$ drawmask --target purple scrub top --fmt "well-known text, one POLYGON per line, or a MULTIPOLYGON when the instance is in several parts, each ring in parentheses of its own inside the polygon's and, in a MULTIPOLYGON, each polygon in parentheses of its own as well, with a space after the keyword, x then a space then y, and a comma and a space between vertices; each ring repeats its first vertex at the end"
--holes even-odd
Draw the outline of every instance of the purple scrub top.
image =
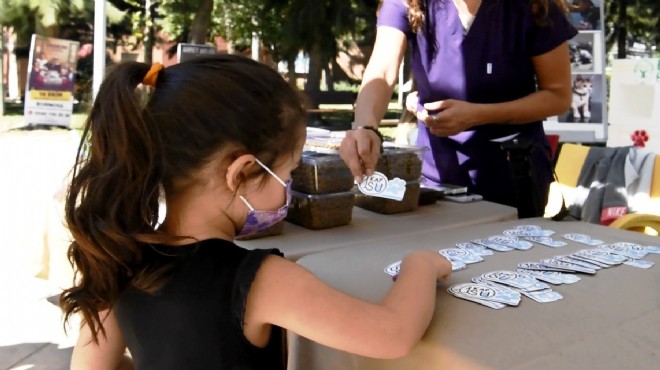
MULTIPOLYGON (((528 0, 483 0, 468 33, 464 36, 463 27, 453 0, 429 0, 425 13, 430 27, 417 34, 411 31, 407 17, 406 0, 384 0, 380 10, 377 25, 393 27, 404 32, 407 38, 411 62, 411 70, 415 78, 421 104, 446 99, 454 99, 477 103, 494 103, 510 101, 529 95, 537 90, 532 57, 547 53, 578 33, 554 2, 550 0, 548 26, 540 27, 535 24, 528 0), (433 45, 428 40, 436 40, 433 45)), ((424 156, 423 175, 428 182, 466 185, 472 191, 483 195, 486 200, 516 206, 516 196, 505 152, 501 150, 500 144, 490 140, 517 134, 518 138, 530 139, 542 145, 545 152, 532 157, 536 170, 535 177, 546 197, 552 174, 548 144, 541 121, 523 125, 489 124, 446 138, 436 137, 430 133, 424 124, 419 125, 418 145, 430 147, 424 156)))

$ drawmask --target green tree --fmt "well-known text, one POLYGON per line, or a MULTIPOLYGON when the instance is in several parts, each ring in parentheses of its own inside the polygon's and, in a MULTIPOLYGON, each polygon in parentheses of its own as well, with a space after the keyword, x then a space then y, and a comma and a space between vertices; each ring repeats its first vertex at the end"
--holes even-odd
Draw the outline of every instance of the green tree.
MULTIPOLYGON (((284 46, 285 59, 291 63, 300 49, 304 51, 310 55, 310 63, 307 82, 304 90, 312 96, 320 90, 322 70, 328 71, 327 65, 338 55, 339 43, 343 40, 362 40, 365 34, 371 35, 375 24, 375 12, 379 0, 327 0, 317 1, 295 0, 265 0, 266 8, 274 10, 280 15, 282 31, 278 35, 280 39, 279 44, 284 46)), ((331 81, 327 88, 332 89, 331 81)), ((325 75, 331 78, 331 72, 325 75)))
POLYGON ((629 44, 630 41, 637 41, 649 45, 660 45, 660 23, 657 21, 660 16, 660 1, 656 0, 606 0, 605 5, 605 20, 606 42, 606 49, 609 50, 615 45, 617 45, 617 58, 626 58, 629 44))

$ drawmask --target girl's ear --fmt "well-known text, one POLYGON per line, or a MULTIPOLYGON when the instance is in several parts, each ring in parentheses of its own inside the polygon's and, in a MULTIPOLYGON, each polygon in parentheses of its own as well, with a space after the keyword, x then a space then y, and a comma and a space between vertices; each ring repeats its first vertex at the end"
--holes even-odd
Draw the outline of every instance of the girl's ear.
POLYGON ((226 182, 228 187, 232 192, 236 192, 238 188, 241 184, 247 172, 247 168, 256 162, 256 158, 250 154, 245 154, 240 156, 231 163, 228 167, 226 178, 226 182))

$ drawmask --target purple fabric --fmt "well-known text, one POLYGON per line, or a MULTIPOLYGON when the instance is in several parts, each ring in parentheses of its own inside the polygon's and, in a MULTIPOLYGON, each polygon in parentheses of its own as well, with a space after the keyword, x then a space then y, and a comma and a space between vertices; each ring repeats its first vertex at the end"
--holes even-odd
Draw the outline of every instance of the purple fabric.
MULTIPOLYGON (((411 58, 411 69, 416 81, 420 103, 449 99, 456 99, 476 103, 494 103, 515 100, 536 91, 535 74, 531 58, 547 52, 578 34, 567 18, 551 0, 548 27, 540 27, 535 24, 528 0, 483 0, 468 34, 464 36, 457 10, 452 0, 428 0, 426 14, 429 26, 418 34, 411 32, 407 18, 406 0, 384 0, 379 13, 378 26, 389 26, 400 30, 406 34, 411 58), (434 45, 428 42, 436 39, 434 45)), ((423 174, 429 181, 466 185, 472 191, 483 195, 485 199, 515 206, 515 195, 506 157, 499 145, 489 140, 519 133, 518 137, 532 140, 546 147, 547 155, 535 156, 535 167, 544 170, 536 174, 546 193, 552 178, 549 156, 550 150, 541 121, 523 125, 488 124, 444 139, 431 135, 425 126, 421 125, 417 144, 431 147, 424 156, 423 174)))

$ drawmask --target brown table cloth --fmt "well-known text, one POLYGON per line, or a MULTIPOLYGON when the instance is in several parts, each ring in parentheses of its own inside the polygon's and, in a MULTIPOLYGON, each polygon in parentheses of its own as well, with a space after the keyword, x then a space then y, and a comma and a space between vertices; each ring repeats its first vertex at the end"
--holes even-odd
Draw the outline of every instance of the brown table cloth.
POLYGON ((438 249, 453 247, 455 243, 491 236, 521 224, 534 224, 557 232, 552 238, 566 241, 569 245, 556 249, 536 244, 528 251, 495 252, 482 262, 469 265, 467 269, 454 272, 450 281, 439 285, 435 314, 428 330, 422 340, 408 356, 394 360, 375 360, 324 347, 289 332, 289 369, 367 369, 371 370, 416 369, 657 369, 660 347, 660 255, 650 253, 645 259, 657 263, 648 270, 625 265, 600 270, 593 276, 578 274, 582 281, 567 285, 552 285, 552 289, 562 294, 564 299, 549 303, 538 303, 524 296, 519 306, 496 310, 451 296, 445 291, 450 285, 467 282, 473 277, 489 271, 504 269, 514 270, 518 263, 538 260, 590 247, 563 239, 560 235, 566 233, 582 233, 609 243, 625 241, 646 245, 660 245, 660 238, 581 222, 556 222, 538 218, 504 222, 446 230, 435 229, 401 236, 394 230, 379 240, 367 240, 349 247, 306 256, 297 261, 332 286, 354 296, 371 301, 380 301, 393 282, 383 271, 385 266, 402 258, 407 252, 421 248, 438 249))

